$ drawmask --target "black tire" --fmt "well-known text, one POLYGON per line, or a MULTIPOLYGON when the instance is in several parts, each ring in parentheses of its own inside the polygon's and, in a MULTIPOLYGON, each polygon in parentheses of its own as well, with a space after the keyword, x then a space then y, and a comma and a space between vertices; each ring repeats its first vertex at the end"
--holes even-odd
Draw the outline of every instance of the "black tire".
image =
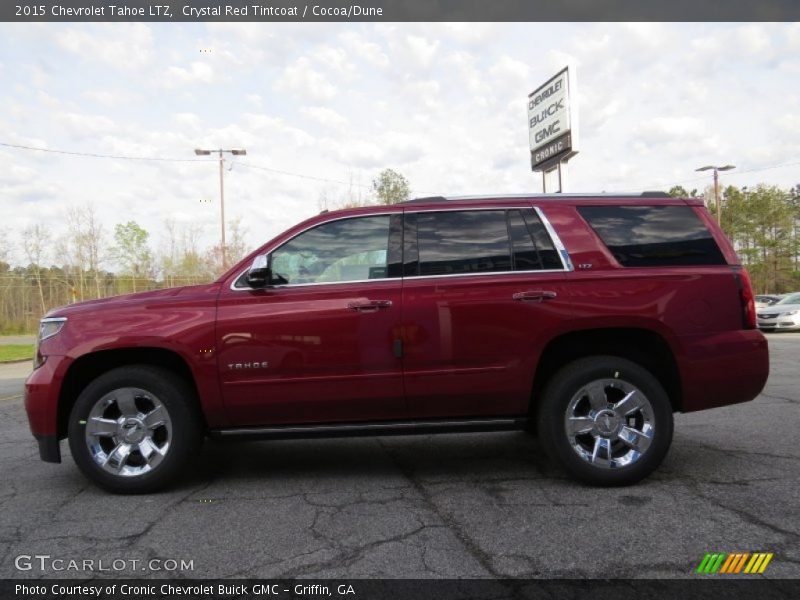
MULTIPOLYGON (((189 459, 199 448, 203 440, 203 427, 194 392, 186 382, 168 370, 148 365, 134 365, 112 369, 92 381, 81 393, 74 404, 69 418, 68 431, 69 444, 73 458, 78 467, 88 478, 101 487, 114 493, 133 494, 154 492, 171 484, 178 478, 189 459), (158 464, 150 470, 138 475, 126 476, 110 473, 95 461, 87 443, 86 424, 92 410, 98 402, 112 392, 122 388, 138 388, 155 396, 167 412, 170 423, 170 434, 168 448, 158 464)), ((144 462, 140 455, 140 462, 144 462)))
MULTIPOLYGON (((673 432, 673 412, 668 396, 659 382, 649 371, 634 362, 616 356, 592 356, 577 360, 560 369, 546 385, 537 410, 537 427, 539 440, 549 457, 564 468, 573 477, 588 484, 600 486, 618 486, 636 483, 654 471, 663 460, 669 448, 673 432), (572 444, 566 429, 566 420, 571 401, 591 382, 613 380, 639 389, 649 403, 654 425, 648 447, 630 464, 612 468, 597 465, 582 457, 572 444)), ((617 439, 617 453, 631 450, 617 439)), ((591 436, 578 439, 597 440, 591 436)), ((604 389, 614 391, 610 385, 604 389)))

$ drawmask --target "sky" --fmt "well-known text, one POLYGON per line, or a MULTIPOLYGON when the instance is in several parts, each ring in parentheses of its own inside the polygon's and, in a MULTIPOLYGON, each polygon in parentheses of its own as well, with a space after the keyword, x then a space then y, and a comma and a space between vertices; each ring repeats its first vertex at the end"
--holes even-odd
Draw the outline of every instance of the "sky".
POLYGON ((248 244, 254 248, 295 223, 353 196, 370 194, 370 182, 383 167, 405 174, 415 196, 541 192, 541 176, 530 171, 526 95, 567 64, 576 67, 580 152, 569 162, 566 192, 665 190, 677 184, 702 190, 712 177, 694 170, 706 164, 734 164, 738 169, 722 175, 722 184, 751 185, 761 182, 788 188, 800 182, 800 24, 499 23, 360 23, 18 24, 0 23, 0 142, 63 151, 185 160, 145 161, 81 157, 0 147, 0 227, 17 247, 11 254, 22 262, 20 231, 38 222, 47 227, 54 240, 63 233, 67 208, 92 203, 109 237, 115 223, 134 220, 150 232, 153 247, 163 241, 166 220, 202 228, 201 245, 217 244, 219 227, 218 166, 214 160, 195 158, 193 148, 246 148, 248 155, 225 162, 226 216, 243 220, 248 244))

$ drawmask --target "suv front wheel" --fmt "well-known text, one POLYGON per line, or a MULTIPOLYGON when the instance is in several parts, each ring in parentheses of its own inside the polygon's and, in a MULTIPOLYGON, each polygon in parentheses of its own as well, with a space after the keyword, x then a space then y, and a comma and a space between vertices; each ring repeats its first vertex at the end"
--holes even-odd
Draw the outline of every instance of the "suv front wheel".
POLYGON ((68 433, 70 449, 76 463, 83 473, 100 486, 117 493, 142 493, 154 491, 170 483, 178 476, 192 454, 202 442, 202 432, 192 390, 183 380, 169 371, 145 364, 114 369, 93 380, 80 394, 71 412, 68 433))
POLYGON ((577 478, 589 484, 607 486, 632 484, 649 475, 663 460, 671 442, 673 427, 672 409, 668 396, 659 382, 651 373, 636 363, 615 356, 591 356, 574 361, 557 372, 546 386, 539 406, 537 424, 539 439, 549 456, 577 478))

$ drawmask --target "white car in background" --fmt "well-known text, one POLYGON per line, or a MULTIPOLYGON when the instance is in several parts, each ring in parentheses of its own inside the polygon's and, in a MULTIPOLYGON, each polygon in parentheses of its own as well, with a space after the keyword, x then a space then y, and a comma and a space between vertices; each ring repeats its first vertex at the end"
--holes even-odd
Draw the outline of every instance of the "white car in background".
POLYGON ((757 321, 759 329, 763 331, 785 331, 800 330, 800 292, 786 295, 778 302, 767 307, 757 309, 757 321))

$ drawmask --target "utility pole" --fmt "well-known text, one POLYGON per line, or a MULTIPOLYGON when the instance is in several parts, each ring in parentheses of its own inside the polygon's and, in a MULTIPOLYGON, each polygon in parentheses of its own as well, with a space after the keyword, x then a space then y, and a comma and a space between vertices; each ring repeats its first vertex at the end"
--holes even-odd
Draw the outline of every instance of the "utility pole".
POLYGON ((220 196, 221 242, 221 262, 223 270, 227 269, 226 246, 225 223, 224 196, 224 162, 223 153, 229 153, 235 156, 242 156, 246 155, 246 149, 218 149, 214 150, 198 149, 194 149, 195 154, 199 156, 209 155, 215 152, 219 154, 219 174, 220 196))
POLYGON ((721 167, 710 165, 696 169, 696 171, 700 171, 713 170, 714 192, 716 217, 719 225, 721 225, 721 211, 719 191, 718 176, 718 171, 727 171, 735 168, 735 165, 726 165, 721 167))
POLYGON ((223 272, 227 268, 226 251, 225 221, 224 202, 224 160, 222 150, 219 150, 219 173, 220 195, 220 208, 221 230, 221 262, 223 272))

